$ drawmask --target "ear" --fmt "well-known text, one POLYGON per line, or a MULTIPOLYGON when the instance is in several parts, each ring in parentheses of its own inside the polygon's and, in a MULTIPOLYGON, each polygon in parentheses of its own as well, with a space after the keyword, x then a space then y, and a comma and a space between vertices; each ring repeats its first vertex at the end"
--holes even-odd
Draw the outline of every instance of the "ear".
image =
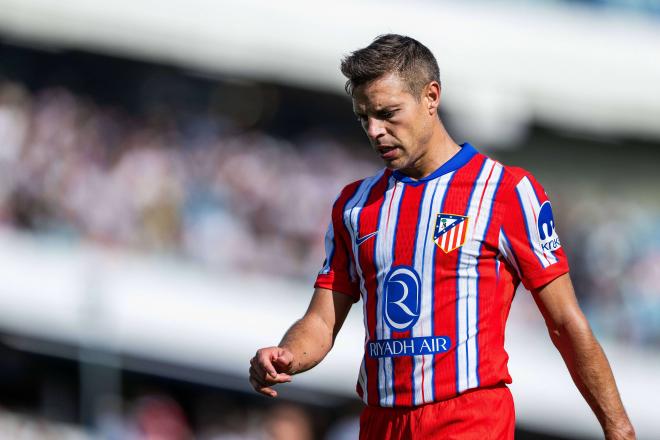
POLYGON ((440 101, 441 89, 440 84, 436 81, 432 81, 427 84, 423 90, 423 99, 426 106, 427 104, 429 114, 432 115, 438 114, 437 113, 440 101))

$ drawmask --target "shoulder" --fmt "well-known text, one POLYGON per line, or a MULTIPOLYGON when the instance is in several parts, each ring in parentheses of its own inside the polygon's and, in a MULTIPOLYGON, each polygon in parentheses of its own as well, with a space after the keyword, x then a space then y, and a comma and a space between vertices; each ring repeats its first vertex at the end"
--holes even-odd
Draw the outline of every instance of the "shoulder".
POLYGON ((502 167, 503 170, 502 175, 502 179, 506 186, 514 187, 518 185, 522 180, 526 179, 531 180, 535 180, 534 176, 530 171, 526 169, 521 167, 508 165, 498 162, 502 167))
POLYGON ((526 199, 531 198, 535 199, 541 203, 547 199, 547 195, 544 188, 535 177, 532 172, 522 167, 505 164, 495 159, 479 152, 480 160, 476 162, 485 164, 494 162, 493 169, 498 168, 498 183, 495 197, 498 204, 506 210, 506 206, 521 204, 521 198, 526 199))
POLYGON ((481 152, 477 152, 469 163, 472 172, 464 173, 465 179, 474 179, 475 174, 480 177, 485 174, 490 176, 494 173, 499 181, 498 186, 500 192, 513 189, 517 185, 524 179, 535 180, 531 172, 523 168, 505 164, 500 161, 481 152))
POLYGON ((536 217, 544 205, 549 202, 549 197, 545 189, 536 178, 533 173, 526 169, 521 167, 503 165, 503 175, 498 198, 506 212, 508 208, 519 208, 533 212, 536 217))
POLYGON ((544 192, 543 188, 533 174, 533 173, 526 169, 521 167, 502 164, 501 162, 496 161, 502 168, 502 173, 500 187, 500 191, 505 199, 506 198, 516 196, 517 192, 524 188, 534 189, 535 192, 544 192))

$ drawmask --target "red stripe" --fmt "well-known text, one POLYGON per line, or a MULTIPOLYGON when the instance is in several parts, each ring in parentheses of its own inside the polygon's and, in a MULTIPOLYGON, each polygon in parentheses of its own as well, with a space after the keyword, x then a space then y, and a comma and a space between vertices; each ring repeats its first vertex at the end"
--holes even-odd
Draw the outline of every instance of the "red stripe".
MULTIPOLYGON (((413 186, 408 185, 405 190, 400 203, 395 240, 394 258, 392 266, 406 265, 413 266, 413 255, 415 247, 415 238, 423 194, 425 185, 413 186)), ((413 369, 413 362, 410 356, 392 358, 394 376, 395 406, 413 406, 413 393, 411 380, 413 369)), ((410 330, 403 332, 392 331, 392 338, 407 338, 412 336, 410 330)))
POLYGON ((469 220, 465 220, 464 223, 462 230, 460 241, 460 243, 464 243, 466 238, 468 226, 469 226, 469 220))
MULTIPOLYGON (((359 246, 358 253, 359 263, 361 267, 367 293, 367 305, 366 310, 367 316, 368 340, 376 340, 377 284, 376 274, 373 263, 374 248, 378 235, 359 246)), ((386 189, 391 172, 387 171, 383 176, 374 186, 360 214, 358 229, 354 235, 363 236, 377 230, 380 210, 384 201, 383 195, 386 189)), ((378 360, 365 355, 365 366, 367 374, 368 405, 379 405, 378 360)))
MULTIPOLYGON (((453 397, 457 394, 456 387, 456 347, 457 341, 456 326, 457 266, 458 248, 447 253, 439 251, 435 252, 434 301, 434 334, 438 336, 449 336, 453 347, 446 353, 434 355, 434 401, 443 400, 453 397)), ((445 196, 441 212, 460 215, 465 215, 470 195, 476 179, 486 157, 478 154, 468 164, 456 171, 445 196)))

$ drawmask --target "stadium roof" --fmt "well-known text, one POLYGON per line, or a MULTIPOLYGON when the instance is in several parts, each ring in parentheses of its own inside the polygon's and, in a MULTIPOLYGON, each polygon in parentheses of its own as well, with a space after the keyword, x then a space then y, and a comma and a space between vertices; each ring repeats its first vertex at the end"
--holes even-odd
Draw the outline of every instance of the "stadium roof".
POLYGON ((588 134, 660 141, 660 62, 660 23, 656 17, 550 3, 518 5, 502 2, 432 2, 332 1, 311 6, 302 0, 268 1, 161 0, 94 2, 83 0, 0 0, 0 35, 26 42, 60 48, 80 49, 173 64, 206 72, 277 82, 344 93, 337 63, 344 54, 369 42, 378 34, 393 32, 408 34, 427 44, 438 57, 443 77, 445 114, 453 128, 473 141, 503 146, 522 139, 530 123, 588 134))

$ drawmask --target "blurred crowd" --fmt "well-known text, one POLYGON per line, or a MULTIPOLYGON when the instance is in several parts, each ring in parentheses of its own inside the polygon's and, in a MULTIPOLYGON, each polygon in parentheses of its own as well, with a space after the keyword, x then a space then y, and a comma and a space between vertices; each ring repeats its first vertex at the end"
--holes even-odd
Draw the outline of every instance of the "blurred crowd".
POLYGON ((181 117, 165 110, 143 117, 130 117, 119 109, 103 107, 61 88, 49 88, 33 95, 19 84, 2 82, 0 89, 0 222, 25 230, 53 233, 68 237, 143 250, 182 254, 215 268, 228 268, 296 276, 309 276, 317 271, 322 259, 322 244, 332 202, 344 183, 374 171, 375 166, 350 157, 347 151, 328 139, 314 139, 307 145, 295 145, 260 132, 238 132, 228 121, 205 115, 188 115, 181 117))
POLYGON ((313 413, 298 404, 280 403, 266 407, 239 405, 230 401, 224 401, 221 407, 216 402, 196 412, 194 423, 178 402, 167 394, 149 394, 124 403, 125 409, 109 404, 101 413, 98 425, 88 431, 77 425, 48 420, 35 415, 22 414, 11 411, 0 409, 0 438, 6 439, 39 440, 245 440, 310 440, 321 438, 328 440, 351 440, 357 438, 359 423, 356 415, 346 416, 327 426, 320 426, 314 419, 313 413))
POLYGON ((570 197, 573 201, 559 221, 561 238, 571 246, 570 260, 572 276, 581 305, 596 334, 655 349, 660 346, 660 203, 643 205, 638 199, 620 197, 609 194, 573 191, 570 197))
MULTIPOLYGON (((379 164, 362 160, 327 135, 316 135, 295 143, 260 131, 240 129, 233 120, 202 112, 193 114, 164 109, 144 115, 129 114, 121 108, 99 105, 94 100, 54 86, 33 92, 17 82, 0 81, 0 225, 34 233, 55 235, 73 241, 84 240, 146 252, 165 253, 190 258, 215 270, 229 270, 312 279, 323 259, 323 236, 328 222, 331 204, 342 185, 374 172, 379 164)), ((571 266, 582 304, 597 333, 643 345, 660 344, 660 215, 655 207, 624 200, 608 199, 608 194, 592 194, 579 201, 573 194, 565 199, 576 203, 565 208, 559 221, 561 238, 567 243, 581 243, 572 247, 571 266)))

